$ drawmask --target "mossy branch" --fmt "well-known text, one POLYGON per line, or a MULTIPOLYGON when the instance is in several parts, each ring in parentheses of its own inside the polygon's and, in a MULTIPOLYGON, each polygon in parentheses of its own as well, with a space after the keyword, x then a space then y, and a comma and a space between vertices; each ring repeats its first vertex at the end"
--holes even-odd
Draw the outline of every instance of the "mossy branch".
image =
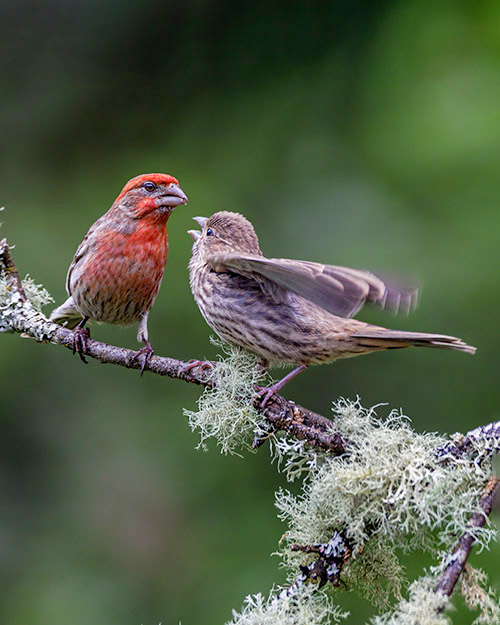
MULTIPOLYGON (((73 331, 51 322, 35 307, 26 294, 11 254, 7 240, 3 239, 0 243, 0 276, 5 282, 6 297, 4 302, 0 297, 0 331, 13 331, 27 335, 39 341, 49 342, 73 350, 73 331)), ((268 402, 265 409, 261 410, 258 396, 253 401, 254 408, 263 415, 273 430, 287 432, 298 439, 336 454, 345 453, 346 445, 342 438, 333 432, 330 420, 276 394, 268 402)), ((159 375, 181 380, 191 383, 211 387, 213 380, 207 363, 201 363, 196 366, 189 367, 189 362, 161 356, 151 356, 146 371, 159 375)), ((102 342, 89 338, 86 355, 102 363, 116 365, 139 370, 142 364, 135 358, 135 351, 102 342)))
POLYGON ((446 565, 446 567, 436 587, 436 591, 450 597, 461 574, 463 572, 468 558, 476 541, 477 531, 485 526, 492 509, 495 498, 500 488, 500 479, 495 477, 491 477, 486 486, 479 502, 479 510, 473 514, 469 522, 468 530, 461 537, 454 551, 446 565))
MULTIPOLYGON (((391 415, 384 423, 355 403, 339 402, 335 407, 337 415, 333 421, 275 394, 262 410, 255 389, 257 381, 254 366, 243 358, 240 369, 235 366, 241 356, 232 352, 229 359, 218 363, 188 362, 166 357, 152 356, 146 371, 204 386, 199 413, 188 413, 191 426, 201 429, 203 439, 215 435, 224 451, 233 452, 247 434, 255 434, 254 448, 267 439, 289 479, 305 474, 303 494, 299 499, 287 492, 278 492, 277 505, 289 525, 288 547, 282 555, 290 570, 296 572, 288 588, 271 594, 267 601, 262 596, 250 597, 242 614, 233 614, 238 625, 270 623, 297 625, 307 622, 321 622, 329 616, 338 622, 344 615, 317 590, 323 585, 338 586, 345 574, 348 580, 365 583, 373 598, 374 589, 383 594, 380 578, 384 576, 397 597, 401 578, 394 547, 416 546, 437 553, 437 545, 432 543, 433 530, 440 527, 439 540, 445 549, 438 572, 416 581, 410 588, 410 600, 402 600, 396 610, 374 620, 374 624, 431 623, 420 617, 422 610, 437 617, 432 623, 444 623, 441 614, 477 540, 484 547, 493 534, 487 522, 500 481, 491 477, 490 459, 500 452, 500 422, 481 426, 464 435, 456 434, 449 441, 436 435, 414 433, 401 415, 391 415), (275 432, 285 432, 289 437, 277 437, 275 432), (461 536, 455 548, 452 536, 461 536)), ((21 281, 5 238, 0 243, 0 332, 17 332, 73 350, 73 331, 52 323, 40 311, 51 298, 44 288, 28 279, 21 281)), ((140 370, 134 351, 89 339, 86 355, 102 362, 140 370)), ((477 573, 461 575, 473 602, 480 593, 477 573)))

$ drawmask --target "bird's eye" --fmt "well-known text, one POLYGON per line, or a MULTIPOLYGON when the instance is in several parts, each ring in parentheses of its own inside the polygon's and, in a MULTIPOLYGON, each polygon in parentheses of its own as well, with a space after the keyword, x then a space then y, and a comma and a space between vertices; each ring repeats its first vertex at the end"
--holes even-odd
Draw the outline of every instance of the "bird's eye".
POLYGON ((207 236, 212 236, 213 234, 213 230, 210 228, 208 228, 206 232, 207 236))
POLYGON ((155 183, 150 181, 146 181, 143 185, 143 186, 148 192, 152 192, 156 189, 156 185, 155 183))

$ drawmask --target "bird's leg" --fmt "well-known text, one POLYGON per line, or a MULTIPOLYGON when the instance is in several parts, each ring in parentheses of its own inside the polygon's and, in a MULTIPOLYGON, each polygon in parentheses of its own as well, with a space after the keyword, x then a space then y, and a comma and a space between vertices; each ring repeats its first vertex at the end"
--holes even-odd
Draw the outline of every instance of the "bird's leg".
POLYGON ((149 365, 150 357, 154 354, 154 350, 152 346, 148 340, 148 335, 147 322, 149 311, 143 315, 140 321, 138 330, 137 341, 145 343, 145 346, 137 351, 133 357, 132 362, 139 361, 141 355, 143 357, 143 361, 141 367, 141 376, 143 375, 145 368, 149 365))
POLYGON ((90 337, 89 329, 84 327, 89 318, 88 316, 83 316, 82 319, 74 329, 73 332, 73 354, 78 353, 82 361, 86 364, 88 363, 83 354, 88 351, 88 347, 87 342, 90 337))
POLYGON ((260 405, 260 408, 263 409, 270 398, 275 394, 287 383, 293 378, 300 373, 307 369, 308 365, 300 365, 290 372, 277 382, 269 387, 257 387, 258 395, 263 398, 260 405))

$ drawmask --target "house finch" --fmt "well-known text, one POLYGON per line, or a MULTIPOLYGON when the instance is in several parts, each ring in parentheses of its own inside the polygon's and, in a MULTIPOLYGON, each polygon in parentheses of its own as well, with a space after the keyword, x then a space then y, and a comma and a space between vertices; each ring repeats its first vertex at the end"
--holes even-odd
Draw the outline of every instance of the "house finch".
POLYGON ((194 240, 192 257, 189 265, 191 289, 198 307, 210 327, 225 341, 245 348, 261 357, 266 362, 299 365, 281 380, 267 389, 262 389, 264 397, 262 405, 289 380, 312 364, 319 364, 380 350, 415 346, 445 348, 473 354, 477 349, 452 336, 392 330, 351 319, 367 301, 392 310, 407 312, 416 305, 417 289, 405 289, 392 286, 369 272, 305 261, 267 258, 263 256, 252 224, 240 214, 229 212, 217 212, 209 218, 195 217, 202 229, 188 231, 194 240))
POLYGON ((138 351, 135 358, 143 355, 142 372, 154 351, 148 340, 147 320, 161 283, 168 252, 166 222, 175 207, 188 201, 177 180, 170 175, 155 173, 140 175, 128 181, 109 210, 93 224, 77 250, 67 275, 66 286, 69 298, 51 313, 50 320, 75 328, 73 354, 77 351, 84 362, 89 332, 84 326, 88 320, 123 325, 131 325, 139 322, 137 340, 146 346, 138 351))

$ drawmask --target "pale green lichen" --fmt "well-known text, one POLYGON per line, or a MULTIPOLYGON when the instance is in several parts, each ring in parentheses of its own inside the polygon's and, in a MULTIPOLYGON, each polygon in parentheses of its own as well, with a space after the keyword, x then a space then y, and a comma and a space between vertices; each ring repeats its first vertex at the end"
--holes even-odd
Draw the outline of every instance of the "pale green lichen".
POLYGON ((291 482, 301 477, 306 477, 316 473, 327 457, 327 453, 319 449, 312 447, 304 441, 285 436, 276 436, 274 435, 270 437, 270 448, 272 459, 277 462, 278 469, 286 476, 287 480, 291 482))
POLYGON ((217 342, 221 347, 227 357, 219 360, 211 371, 210 380, 214 383, 214 387, 206 387, 198 401, 198 408, 197 412, 185 410, 184 414, 188 417, 191 429, 199 431, 200 437, 198 448, 206 449, 206 440, 214 437, 223 453, 237 454, 237 450, 242 447, 250 449, 254 436, 260 437, 266 434, 267 430, 265 418, 257 412, 253 405, 255 394, 255 387, 263 377, 264 373, 257 358, 242 349, 217 342))
MULTIPOLYGON (((335 405, 333 428, 350 441, 349 454, 339 457, 324 457, 316 469, 311 469, 301 497, 296 497, 285 491, 278 492, 277 503, 281 515, 290 525, 290 541, 308 544, 327 541, 334 531, 343 529, 355 547, 355 553, 369 537, 379 537, 402 549, 445 546, 451 547, 455 535, 463 533, 471 514, 477 510, 477 504, 483 487, 491 473, 491 462, 479 464, 458 460, 439 463, 435 454, 435 449, 444 444, 445 439, 435 434, 419 434, 412 430, 405 416, 394 412, 384 421, 377 419, 374 412, 364 410, 359 404, 342 400, 335 405)), ((487 528, 477 533, 477 539, 483 546, 492 538, 493 530, 487 528)))
MULTIPOLYGON (((33 279, 28 275, 21 281, 27 298, 35 310, 40 312, 44 306, 54 301, 51 295, 43 285, 35 283, 33 279)), ((11 297, 11 293, 8 290, 5 277, 1 275, 0 280, 0 307, 8 305, 8 303, 11 297)))
MULTIPOLYGON (((399 602, 393 609, 371 621, 375 625, 446 625, 451 621, 442 612, 448 605, 448 599, 434 590, 446 563, 445 553, 452 553, 458 536, 471 531, 467 521, 478 509, 478 503, 492 469, 491 432, 480 432, 471 438, 472 451, 461 458, 447 450, 448 439, 434 433, 417 433, 410 427, 409 419, 395 410, 384 420, 377 418, 374 409, 366 410, 357 402, 341 400, 334 405, 332 429, 348 441, 347 453, 339 458, 292 438, 267 431, 265 420, 253 409, 254 389, 262 374, 256 359, 238 349, 224 347, 227 358, 218 362, 213 372, 216 388, 205 391, 200 400, 198 413, 188 412, 191 427, 200 431, 202 448, 207 438, 214 437, 224 453, 235 453, 239 447, 249 447, 254 434, 268 436, 273 457, 289 481, 303 477, 302 493, 297 496, 286 490, 279 490, 276 501, 280 517, 289 524, 281 554, 294 593, 300 566, 310 564, 318 555, 289 549, 290 544, 314 545, 328 542, 337 532, 346 537, 352 550, 342 572, 342 580, 350 590, 355 589, 376 605, 386 607, 393 598, 399 602), (397 550, 422 549, 443 563, 409 587, 408 598, 401 599, 401 589, 406 580, 397 555, 397 550)), ((305 585, 299 598, 290 599, 290 590, 271 593, 267 599, 260 595, 248 597, 242 613, 234 613, 233 625, 317 625, 339 621, 341 612, 314 583, 305 585)), ((486 587, 486 581, 476 574, 462 575, 462 590, 468 606, 482 610, 476 624, 500 624, 498 603, 486 587)), ((484 528, 473 531, 479 548, 486 547, 496 533, 488 522, 484 528)))
MULTIPOLYGON (((353 553, 344 570, 343 578, 350 587, 355 587, 377 605, 386 605, 391 596, 399 597, 405 578, 395 550, 423 549, 437 556, 440 549, 452 551, 458 536, 471 529, 466 526, 472 514, 476 511, 483 488, 492 471, 491 460, 478 449, 471 459, 458 459, 450 457, 444 462, 436 454, 436 450, 445 444, 446 439, 436 434, 418 434, 410 427, 408 419, 399 413, 393 411, 385 421, 378 419, 373 410, 365 410, 356 402, 341 400, 335 404, 332 428, 350 442, 346 456, 334 457, 287 439, 274 442, 274 452, 290 480, 300 474, 305 476, 302 493, 299 497, 285 490, 277 492, 277 508, 289 527, 285 542, 309 545, 328 542, 335 532, 342 531, 351 542, 353 553)), ((292 572, 311 562, 315 556, 286 548, 281 551, 285 567, 292 572)), ((496 532, 489 525, 474 532, 480 548, 486 546, 496 532)))
POLYGON ((347 617, 348 613, 342 611, 323 593, 315 593, 311 586, 301 584, 290 589, 270 593, 267 598, 260 594, 247 596, 245 600, 245 606, 240 613, 233 611, 233 620, 225 625, 326 625, 339 622, 347 617))
POLYGON ((397 606, 392 610, 383 615, 376 617, 369 622, 373 625, 450 625, 450 619, 441 612, 448 605, 448 598, 442 594, 434 592, 435 580, 433 576, 424 576, 411 584, 409 588, 409 598, 401 600, 397 606))
POLYGON ((29 318, 30 334, 38 340, 42 340, 50 336, 52 325, 43 316, 39 314, 43 306, 54 300, 43 286, 35 283, 29 275, 22 282, 27 298, 27 302, 23 302, 19 293, 10 293, 4 276, 0 276, 0 332, 11 332, 15 330, 19 330, 19 322, 21 318, 25 321, 29 318), (35 319, 36 315, 40 318, 35 319))
POLYGON ((344 575, 344 580, 348 587, 354 588, 374 605, 381 609, 387 609, 393 599, 401 600, 401 590, 405 577, 404 571, 392 546, 386 541, 375 538, 366 542, 363 548, 351 561, 344 575))

